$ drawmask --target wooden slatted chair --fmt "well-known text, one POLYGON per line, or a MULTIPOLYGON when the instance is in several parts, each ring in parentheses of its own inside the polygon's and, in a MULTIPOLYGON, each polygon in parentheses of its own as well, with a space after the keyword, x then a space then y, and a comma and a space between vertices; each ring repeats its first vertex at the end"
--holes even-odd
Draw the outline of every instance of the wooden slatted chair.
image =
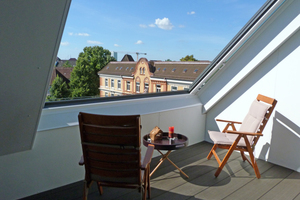
POLYGON ((103 192, 102 186, 129 188, 137 188, 142 195, 142 199, 146 199, 146 195, 148 190, 148 198, 150 198, 150 180, 149 176, 150 170, 150 164, 154 148, 153 145, 148 146, 143 162, 141 162, 141 143, 140 130, 141 128, 139 115, 129 116, 110 116, 90 114, 81 112, 78 116, 83 154, 83 157, 79 164, 85 166, 85 174, 84 199, 87 199, 88 191, 93 181, 97 183, 100 194, 104 193, 103 192))
POLYGON ((268 120, 272 113, 277 102, 275 99, 264 96, 259 94, 252 104, 250 108, 248 113, 242 122, 238 122, 225 120, 221 120, 217 119, 216 121, 227 122, 227 124, 222 132, 208 131, 210 137, 213 141, 214 145, 211 150, 206 159, 210 159, 212 155, 214 155, 219 165, 219 166, 215 174, 216 178, 219 175, 229 158, 234 150, 240 151, 243 161, 247 160, 254 169, 257 178, 260 179, 260 173, 256 162, 253 153, 254 148, 257 143, 260 136, 263 136, 262 132, 265 127, 268 120), (221 162, 216 152, 216 148, 227 149, 229 150, 221 162), (241 124, 239 131, 237 131, 234 124, 241 124), (248 152, 250 160, 245 156, 244 152, 248 152), (231 126, 232 130, 228 130, 231 126))

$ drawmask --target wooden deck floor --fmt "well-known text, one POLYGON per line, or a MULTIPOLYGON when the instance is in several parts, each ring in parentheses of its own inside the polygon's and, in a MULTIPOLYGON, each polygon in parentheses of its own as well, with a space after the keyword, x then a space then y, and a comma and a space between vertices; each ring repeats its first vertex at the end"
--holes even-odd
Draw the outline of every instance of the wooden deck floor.
MULTIPOLYGON (((214 175, 217 168, 217 163, 215 159, 207 160, 206 156, 213 145, 206 142, 202 142, 183 149, 175 151, 170 154, 169 158, 183 170, 189 177, 188 179, 182 175, 166 160, 151 177, 151 200, 163 200, 168 199, 177 200, 220 199, 282 199, 286 200, 291 199, 300 200, 300 173, 260 160, 257 161, 261 175, 261 179, 256 179, 253 169, 247 162, 243 162, 239 153, 234 153, 217 179, 214 175)), ((60 188, 25 198, 27 200, 51 199, 74 200, 82 199, 83 182, 78 182, 60 188)), ((140 193, 136 190, 112 188, 103 188, 104 194, 100 197, 95 183, 89 192, 88 200, 101 199, 126 200, 131 200, 140 199, 140 193)), ((153 169, 159 158, 153 158, 151 168, 153 169)), ((225 155, 226 150, 220 150, 218 153, 221 157, 225 155)))

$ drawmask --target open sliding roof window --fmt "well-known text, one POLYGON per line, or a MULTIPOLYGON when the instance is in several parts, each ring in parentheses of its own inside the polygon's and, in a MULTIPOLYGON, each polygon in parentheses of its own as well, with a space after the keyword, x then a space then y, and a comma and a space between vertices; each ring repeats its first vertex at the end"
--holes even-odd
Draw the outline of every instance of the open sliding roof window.
MULTIPOLYGON (((80 97, 71 97, 72 91, 63 98, 53 97, 50 91, 48 101, 53 100, 55 101, 64 99, 69 100, 85 99, 89 98, 104 99, 105 94, 113 92, 108 90, 118 89, 120 94, 127 94, 121 97, 125 99, 132 98, 141 98, 148 95, 155 96, 188 93, 187 90, 178 91, 174 92, 175 87, 168 86, 168 81, 173 80, 184 83, 198 78, 209 64, 202 66, 197 69, 190 62, 178 62, 187 55, 193 54, 196 59, 212 60, 224 47, 224 43, 217 45, 212 41, 213 51, 208 48, 207 52, 214 52, 217 54, 206 57, 196 51, 192 51, 194 46, 203 46, 202 42, 197 39, 186 43, 180 43, 181 48, 173 48, 174 44, 169 41, 184 41, 188 38, 194 38, 195 34, 200 36, 203 27, 194 26, 194 30, 188 29, 188 24, 180 24, 176 17, 181 11, 179 7, 171 5, 172 11, 164 19, 157 19, 153 17, 152 22, 148 24, 149 19, 141 16, 138 9, 122 9, 124 12, 116 12, 123 6, 113 1, 105 1, 107 2, 78 0, 72 2, 58 54, 58 58, 63 61, 67 61, 71 57, 75 58, 78 65, 72 64, 69 73, 60 73, 67 76, 62 80, 73 86, 72 81, 74 77, 72 73, 76 67, 81 67, 74 75, 80 70, 82 76, 76 80, 90 80, 77 85, 94 85, 94 88, 90 88, 94 93, 84 94, 80 97), (134 86, 138 77, 143 78, 140 83, 141 92, 135 97, 129 96, 136 94, 134 86), (157 81, 159 81, 163 89, 167 88, 167 92, 162 92, 158 94, 156 88, 157 81), (126 16, 140 17, 141 21, 138 25, 126 16), (97 52, 99 47, 114 53, 111 55, 109 53, 97 52), (97 12, 97 27, 93 23, 89 23, 89 19, 94 19, 97 12), (179 26, 186 34, 174 34, 178 29, 179 26), (85 26, 84 31, 74 28, 75 24, 79 26, 85 26), (141 38, 148 38, 150 34, 153 37, 150 42, 145 39, 137 40, 141 38), (114 61, 107 62, 111 56, 116 56, 114 61), (90 77, 84 75, 89 74, 92 70, 95 76, 90 77), (129 38, 139 38, 135 41, 129 41, 129 38), (162 40, 161 37, 171 37, 167 40, 162 40), (133 83, 129 91, 128 82, 133 83), (113 79, 121 81, 112 84, 113 79), (160 28, 161 31, 159 35, 155 34, 160 28), (83 20, 78 22, 79 14, 83 20), (146 88, 147 92, 144 93, 142 88, 146 88), (83 8, 78 12, 78 7, 83 8), (171 38, 175 35, 179 38, 171 38), (91 79, 95 82, 90 84, 91 79), (131 55, 126 57, 125 54, 131 55), (137 31, 133 31, 136 27, 137 31), (110 85, 114 85, 113 89, 110 85), (93 71, 95 67, 97 70, 93 71), (117 23, 111 23, 113 21, 117 23)), ((240 23, 235 27, 241 27, 249 20, 254 13, 249 13, 247 8, 243 9, 249 14, 241 16, 240 12, 233 9, 238 4, 233 1, 229 6, 231 10, 225 12, 221 15, 213 11, 208 14, 204 20, 209 21, 212 17, 216 18, 214 27, 219 27, 216 31, 208 25, 204 25, 204 28, 215 33, 212 38, 220 37, 229 39, 237 33, 228 29, 231 24, 229 19, 241 17, 240 23), (231 15, 226 18, 223 14, 231 15), (222 26, 218 25, 219 20, 222 26)), ((195 20, 190 23, 199 24, 198 18, 195 17, 191 18, 191 15, 198 15, 193 11, 189 11, 187 15, 181 16, 185 21, 195 20)), ((208 7, 212 7, 221 9, 228 4, 220 2, 216 2, 208 7)), ((195 1, 192 6, 208 6, 206 3, 195 1)), ((150 5, 146 7, 153 11, 156 17, 156 4, 150 5)), ((178 85, 177 89, 179 90, 190 86, 184 85, 178 85)), ((263 6, 256 3, 251 1, 252 6, 258 7, 263 6)), ((129 3, 132 8, 136 8, 137 4, 129 3)), ((52 85, 56 74, 51 79, 50 85, 52 85)), ((109 96, 107 101, 112 100, 109 96)), ((210 43, 208 39, 205 43, 210 43)))

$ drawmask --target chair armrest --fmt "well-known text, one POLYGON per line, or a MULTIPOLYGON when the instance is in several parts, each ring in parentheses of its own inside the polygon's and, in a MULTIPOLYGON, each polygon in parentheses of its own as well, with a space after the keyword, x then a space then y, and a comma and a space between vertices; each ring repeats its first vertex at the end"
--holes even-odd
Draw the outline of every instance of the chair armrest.
POLYGON ((141 169, 146 169, 147 167, 151 162, 152 157, 154 149, 154 145, 150 144, 148 144, 147 150, 144 158, 142 164, 141 169))
POLYGON ((216 121, 224 122, 231 123, 242 124, 242 122, 231 121, 229 120, 216 119, 216 121))
POLYGON ((235 131, 231 130, 227 130, 226 133, 237 134, 247 135, 256 136, 263 136, 263 134, 262 133, 258 133, 246 132, 235 131))
POLYGON ((81 158, 79 162, 79 165, 84 165, 84 159, 82 155, 81 158))

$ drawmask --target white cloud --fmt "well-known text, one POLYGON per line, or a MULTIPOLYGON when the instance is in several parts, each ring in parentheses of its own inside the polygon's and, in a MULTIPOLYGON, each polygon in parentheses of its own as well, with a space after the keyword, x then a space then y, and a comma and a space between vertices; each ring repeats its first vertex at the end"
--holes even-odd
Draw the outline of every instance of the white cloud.
POLYGON ((86 36, 84 37, 91 36, 87 33, 78 33, 78 36, 86 36))
POLYGON ((147 25, 143 24, 138 25, 142 28, 147 28, 147 25))
POLYGON ((116 44, 113 45, 116 47, 120 47, 120 45, 116 44))
POLYGON ((192 12, 187 12, 188 15, 192 15, 195 14, 195 11, 190 11, 192 12))
POLYGON ((155 20, 155 24, 160 28, 166 30, 170 30, 174 27, 168 18, 159 19, 159 18, 155 20))
POLYGON ((144 43, 140 40, 139 40, 134 44, 142 44, 144 43))
POLYGON ((177 26, 180 28, 184 28, 186 26, 182 25, 177 26))
POLYGON ((88 40, 87 43, 90 44, 98 44, 96 45, 104 44, 98 41, 94 41, 88 40))
POLYGON ((150 24, 149 27, 153 27, 152 28, 157 26, 154 24, 150 24))
POLYGON ((68 34, 71 36, 85 36, 86 37, 91 35, 87 33, 77 33, 69 32, 68 34))
POLYGON ((61 45, 64 46, 68 46, 69 44, 69 42, 61 42, 61 45))

